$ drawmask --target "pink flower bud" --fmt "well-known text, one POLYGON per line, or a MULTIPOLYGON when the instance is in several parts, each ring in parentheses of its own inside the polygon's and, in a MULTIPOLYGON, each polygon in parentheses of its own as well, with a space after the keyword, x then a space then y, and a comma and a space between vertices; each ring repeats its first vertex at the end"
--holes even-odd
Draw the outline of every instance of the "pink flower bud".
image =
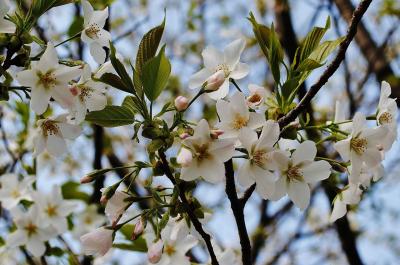
POLYGON ((207 91, 215 91, 219 89, 221 85, 225 82, 225 74, 223 70, 219 70, 212 75, 206 80, 206 84, 205 89, 207 91))
POLYGON ((189 135, 191 134, 184 132, 186 133, 183 133, 179 135, 180 139, 184 140, 185 139, 191 136, 189 135))
POLYGON ((223 130, 211 130, 210 134, 212 139, 218 139, 219 136, 225 133, 224 132, 223 130))
POLYGON ((144 229, 144 223, 143 218, 140 218, 138 222, 135 225, 134 231, 132 235, 131 239, 134 240, 143 233, 144 229))
POLYGON ((81 178, 80 183, 83 184, 89 183, 93 181, 94 179, 89 176, 85 176, 81 178))
POLYGON ((107 197, 104 195, 102 195, 100 199, 100 203, 103 205, 106 205, 108 201, 107 197))
POLYGON ((178 111, 182 111, 186 109, 188 107, 189 101, 186 97, 182 96, 178 96, 175 100, 174 102, 175 106, 175 107, 178 111))
POLYGON ((163 242, 160 238, 156 243, 152 244, 149 248, 147 254, 148 259, 150 263, 155 264, 159 262, 161 258, 162 254, 163 246, 163 242))
POLYGON ((193 159, 191 151, 185 148, 182 148, 177 157, 177 163, 181 164, 184 167, 189 166, 193 159))
POLYGON ((113 241, 113 237, 114 231, 112 230, 107 229, 104 227, 100 227, 95 230, 84 235, 80 237, 80 238, 84 252, 84 253, 88 255, 92 255, 97 253, 103 256, 107 253, 112 246, 113 241))

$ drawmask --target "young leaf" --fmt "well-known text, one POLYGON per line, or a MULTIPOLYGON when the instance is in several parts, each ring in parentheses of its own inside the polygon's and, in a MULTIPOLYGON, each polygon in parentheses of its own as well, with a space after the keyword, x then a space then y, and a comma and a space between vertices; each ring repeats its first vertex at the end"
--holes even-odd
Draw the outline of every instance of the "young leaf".
POLYGON ((86 121, 88 121, 103 127, 114 127, 132 124, 134 122, 134 118, 135 114, 131 109, 125 106, 115 106, 111 105, 106 107, 102 110, 89 112, 86 116, 86 121))
POLYGON ((116 88, 128 93, 131 93, 130 88, 126 86, 126 85, 119 76, 116 75, 111 73, 105 73, 99 78, 99 82, 100 81, 115 88, 116 88))
POLYGON ((165 16, 164 19, 162 23, 158 26, 152 29, 144 35, 139 45, 139 47, 136 59, 136 70, 140 77, 142 75, 142 71, 144 66, 147 61, 154 57, 156 53, 162 37, 165 25, 165 16))
POLYGON ((165 55, 165 46, 163 46, 160 51, 158 55, 147 61, 143 68, 142 79, 144 92, 146 96, 150 101, 154 101, 160 94, 167 84, 171 71, 171 65, 168 59, 165 55))
POLYGON ((110 59, 112 64, 118 75, 121 79, 127 89, 129 93, 135 94, 135 88, 131 78, 130 77, 121 61, 117 58, 116 57, 116 52, 115 48, 111 42, 110 43, 110 51, 111 51, 110 55, 110 59))

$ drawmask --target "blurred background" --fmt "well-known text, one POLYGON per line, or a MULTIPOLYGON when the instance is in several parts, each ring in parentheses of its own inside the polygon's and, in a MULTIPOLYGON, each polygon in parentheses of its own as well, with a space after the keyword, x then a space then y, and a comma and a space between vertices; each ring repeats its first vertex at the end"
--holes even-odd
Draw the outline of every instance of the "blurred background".
MULTIPOLYGON (((167 56, 171 59, 173 76, 157 104, 159 108, 180 94, 192 98, 196 93, 187 88, 188 78, 202 66, 201 51, 209 44, 221 49, 229 42, 239 37, 247 39, 247 46, 241 60, 251 66, 250 76, 237 82, 246 93, 248 84, 255 83, 273 91, 273 79, 265 59, 254 38, 251 25, 247 18, 251 10, 259 22, 268 25, 274 23, 286 53, 287 61, 293 58, 297 45, 314 26, 324 26, 328 15, 332 23, 324 39, 334 39, 344 35, 353 10, 359 1, 343 0, 167 0, 91 0, 96 9, 110 8, 110 16, 107 24, 118 52, 126 63, 134 60, 139 42, 144 33, 161 22, 166 12, 166 30, 162 42, 166 43, 167 56)), ((348 215, 334 224, 328 223, 333 196, 323 184, 314 188, 311 206, 302 213, 285 198, 277 202, 264 201, 255 193, 245 208, 245 215, 253 246, 253 254, 257 257, 256 264, 383 264, 399 264, 400 256, 400 188, 399 175, 400 145, 396 142, 384 161, 385 176, 368 190, 359 206, 352 208, 348 215)), ((333 118, 335 101, 339 100, 346 104, 349 118, 358 110, 368 115, 375 113, 380 91, 380 81, 387 80, 392 84, 393 95, 400 97, 400 2, 396 0, 374 0, 358 28, 358 34, 348 50, 345 61, 313 102, 315 122, 322 123, 333 118)), ((73 250, 79 253, 79 235, 101 223, 84 226, 80 221, 86 213, 102 221, 101 216, 95 216, 100 194, 100 188, 113 183, 122 176, 124 172, 111 173, 95 182, 94 186, 77 184, 82 176, 94 169, 132 163, 136 160, 146 160, 144 140, 139 143, 131 141, 134 128, 127 126, 110 130, 84 123, 84 134, 71 144, 69 154, 58 160, 43 154, 38 158, 38 187, 49 190, 53 184, 63 186, 65 192, 72 190, 82 192, 82 207, 74 214, 75 230, 66 236, 71 242, 73 250), (86 204, 93 204, 91 212, 86 208, 86 204)), ((24 172, 24 165, 30 165, 32 160, 30 137, 35 118, 28 115, 27 105, 19 103, 20 99, 16 96, 10 102, 0 102, 1 119, 0 168, 14 163, 16 157, 22 159, 15 166, 17 172, 24 172)), ((224 190, 224 184, 214 185, 200 183, 194 194, 204 206, 212 210, 213 214, 207 228, 224 248, 239 248, 239 242, 236 226, 224 190)), ((40 19, 34 31, 43 40, 57 43, 80 31, 83 20, 80 2, 52 9, 40 19)), ((97 259, 97 264, 146 264, 145 255, 122 250, 114 250, 102 259, 97 259)), ((96 68, 96 64, 91 58, 86 47, 78 39, 58 48, 59 56, 67 58, 82 59, 96 68)), ((188 115, 189 120, 196 121, 205 116, 212 125, 216 120, 214 103, 204 95, 188 115)), ((108 88, 109 102, 120 104, 124 96, 121 91, 108 88)), ((319 77, 325 67, 321 67, 307 80, 303 92, 319 77)), ((206 262, 206 251, 199 246, 193 253, 199 261, 206 262)), ((147 180, 151 172, 142 172, 137 188, 141 193, 140 183, 147 180)), ((170 185, 163 177, 156 177, 153 185, 170 185)), ((54 264, 67 264, 62 258, 54 258, 54 264)), ((1 237, 7 233, 3 223, 0 229, 1 237)), ((87 257, 87 264, 92 264, 92 260, 87 257)), ((55 114, 63 111, 54 108, 55 114)))

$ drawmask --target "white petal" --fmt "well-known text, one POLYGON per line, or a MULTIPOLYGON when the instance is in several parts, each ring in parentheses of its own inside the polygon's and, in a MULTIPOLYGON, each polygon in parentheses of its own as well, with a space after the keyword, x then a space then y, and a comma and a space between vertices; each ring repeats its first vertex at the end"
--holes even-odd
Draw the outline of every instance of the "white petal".
POLYGON ((273 152, 272 157, 272 158, 275 162, 280 170, 284 171, 288 169, 289 162, 290 160, 286 152, 285 152, 278 150, 279 151, 273 152))
POLYGON ((342 140, 334 144, 334 147, 336 150, 340 155, 344 161, 349 161, 350 159, 350 136, 349 138, 342 140))
POLYGON ((100 64, 104 63, 106 59, 106 52, 103 48, 99 43, 94 42, 90 44, 90 53, 96 62, 100 64))
POLYGON ((247 76, 250 70, 250 68, 248 64, 243 63, 239 62, 235 68, 230 74, 229 77, 233 79, 238 80, 243 78, 247 76))
POLYGON ((17 230, 16 232, 10 233, 7 239, 6 243, 8 247, 12 248, 23 245, 27 242, 27 234, 20 230, 17 230))
POLYGON ((34 148, 33 156, 36 157, 43 152, 46 146, 45 142, 45 138, 41 134, 37 134, 34 139, 33 138, 34 148))
POLYGON ((55 100, 64 108, 69 109, 73 106, 74 102, 74 98, 69 89, 67 86, 57 86, 52 90, 51 94, 54 99, 55 100))
POLYGON ((262 127, 266 122, 265 115, 260 113, 250 112, 249 115, 249 120, 247 126, 248 127, 254 129, 256 129, 262 127))
POLYGON ((99 28, 103 28, 105 24, 106 20, 107 19, 109 14, 108 9, 108 7, 107 7, 103 10, 97 11, 97 10, 93 12, 90 21, 92 23, 96 23, 99 28))
POLYGON ((222 84, 218 90, 208 93, 207 94, 210 98, 216 100, 224 98, 228 95, 229 91, 229 81, 227 78, 223 84, 222 84))
POLYGON ((365 126, 366 120, 364 113, 358 112, 354 115, 353 122, 353 128, 352 135, 355 136, 360 132, 362 131, 365 126))
POLYGON ((247 188, 252 185, 255 181, 254 177, 252 174, 250 161, 246 160, 240 167, 238 171, 238 179, 239 183, 242 187, 247 188))
POLYGON ((53 44, 49 42, 45 51, 41 57, 37 65, 37 68, 43 72, 45 72, 50 69, 54 68, 58 66, 58 58, 57 53, 55 49, 53 44))
POLYGON ((255 179, 257 184, 256 186, 256 190, 260 196, 264 199, 267 199, 275 197, 274 196, 275 189, 275 185, 273 181, 270 179, 274 177, 272 173, 266 171, 264 175, 261 175, 255 174, 255 179))
POLYGON ((205 81, 212 75, 212 73, 209 69, 205 68, 202 69, 191 76, 188 85, 190 89, 194 89, 202 86, 205 81))
MULTIPOLYGON (((99 39, 95 42, 97 43, 103 47, 109 47, 109 44, 111 40, 111 34, 107 31, 103 29, 101 29, 98 34, 99 39)), ((104 61, 100 63, 104 63, 105 60, 102 60, 104 61)))
POLYGON ((35 70, 26 70, 24 71, 19 72, 16 74, 16 78, 21 86, 34 87, 38 80, 38 78, 35 70))
POLYGON ((258 139, 257 133, 253 130, 247 127, 243 127, 245 128, 242 128, 239 134, 239 139, 244 148, 250 153, 252 152, 252 147, 254 146, 258 139))
POLYGON ((346 204, 337 197, 334 203, 333 209, 329 220, 330 220, 331 223, 335 222, 337 219, 341 218, 346 214, 347 210, 347 208, 346 204))
POLYGON ((201 172, 199 171, 196 160, 195 160, 189 165, 181 168, 181 174, 180 178, 183 180, 188 181, 192 181, 200 177, 201 172))
POLYGON ((285 196, 287 192, 287 188, 286 177, 280 177, 275 183, 274 187, 274 191, 273 195, 268 199, 273 200, 275 201, 280 199, 284 196, 285 196))
POLYGON ((81 71, 80 66, 69 67, 64 65, 60 65, 54 72, 54 74, 56 77, 58 82, 60 82, 63 84, 67 85, 67 83, 76 78, 82 73, 82 69, 81 71))
POLYGON ((256 149, 259 149, 265 147, 271 147, 279 140, 279 136, 280 132, 279 125, 277 122, 271 120, 267 120, 269 121, 266 121, 266 125, 263 126, 261 134, 259 140, 257 144, 256 149))
POLYGON ((378 149, 374 149, 373 148, 366 150, 363 155, 362 158, 367 165, 372 168, 378 166, 382 160, 382 156, 380 151, 378 149))
POLYGON ((234 114, 232 110, 231 109, 229 102, 226 101, 222 99, 218 99, 216 105, 216 109, 219 117, 224 123, 224 121, 231 122, 234 118, 234 114))
POLYGON ((86 100, 86 105, 88 110, 91 111, 96 111, 104 109, 107 104, 107 97, 103 94, 96 93, 92 93, 86 100))
POLYGON ((0 33, 9 33, 11 34, 15 32, 16 28, 15 24, 14 24, 10 21, 6 20, 2 18, 0 18, 0 33))
POLYGON ((210 70, 215 70, 218 65, 223 63, 223 54, 215 48, 211 46, 208 46, 203 50, 202 55, 205 67, 210 70))
POLYGON ((45 252, 46 248, 43 242, 37 241, 35 241, 31 239, 31 240, 28 241, 27 246, 27 250, 32 253, 34 257, 41 257, 45 252))
POLYGON ((47 149, 50 154, 57 157, 57 156, 61 156, 62 154, 66 152, 67 149, 65 140, 61 137, 56 135, 49 135, 47 139, 47 149))
POLYGON ((288 184, 288 194, 291 199, 296 206, 303 210, 308 206, 310 199, 310 190, 309 186, 305 182, 297 181, 290 181, 288 184))
MULTIPOLYGON (((245 97, 245 95, 244 94, 240 92, 236 92, 231 98, 230 102, 230 106, 241 116, 247 118, 249 117, 249 112, 245 97)), ((252 126, 247 126, 250 127, 252 126)))
POLYGON ((303 142, 296 148, 297 149, 293 152, 292 159, 294 165, 298 165, 302 162, 307 161, 314 161, 315 155, 316 157, 317 150, 314 142, 308 140, 303 142))
POLYGON ((46 110, 51 97, 51 91, 45 89, 39 86, 40 87, 32 87, 31 96, 30 106, 34 112, 38 115, 39 115, 43 114, 46 110))
POLYGON ((94 10, 90 3, 86 0, 83 0, 82 3, 84 18, 85 22, 85 26, 87 26, 91 19, 93 14, 94 10))
POLYGON ((304 178, 307 183, 312 183, 326 179, 330 176, 331 170, 331 165, 326 161, 315 161, 305 166, 301 169, 304 178))
POLYGON ((59 123, 58 125, 61 131, 62 136, 67 139, 71 139, 72 140, 76 138, 81 134, 82 130, 80 126, 64 123, 59 123))
POLYGON ((220 161, 222 162, 226 162, 227 160, 231 159, 234 153, 235 149, 234 145, 234 141, 227 139, 217 139, 219 140, 214 140, 209 148, 209 152, 214 156, 220 161))
POLYGON ((237 39, 226 46, 224 50, 224 61, 230 68, 230 69, 234 68, 239 61, 241 55, 245 47, 246 43, 244 39, 237 39))
POLYGON ((204 119, 202 119, 197 125, 194 129, 194 133, 193 137, 196 138, 210 139, 210 130, 208 122, 204 119))
POLYGON ((212 159, 214 160, 209 160, 205 161, 199 165, 199 171, 201 176, 207 181, 213 183, 217 183, 221 182, 224 178, 225 174, 225 168, 223 163, 216 159, 212 159))

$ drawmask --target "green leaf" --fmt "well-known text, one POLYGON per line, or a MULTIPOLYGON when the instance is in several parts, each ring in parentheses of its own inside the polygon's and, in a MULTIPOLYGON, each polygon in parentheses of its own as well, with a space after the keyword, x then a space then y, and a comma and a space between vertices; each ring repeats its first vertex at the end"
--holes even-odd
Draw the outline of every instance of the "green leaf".
POLYGON ((114 127, 132 124, 134 121, 135 113, 129 108, 125 106, 117 106, 109 105, 102 110, 89 112, 86 116, 86 121, 88 121, 103 127, 114 127))
POLYGON ((114 249, 115 248, 119 248, 119 249, 132 251, 145 252, 147 251, 147 245, 145 239, 142 237, 140 237, 135 240, 129 243, 117 243, 113 244, 114 249))
POLYGON ((122 81, 120 77, 114 74, 110 73, 104 73, 98 80, 106 84, 123 91, 126 92, 131 93, 131 92, 130 88, 126 86, 126 84, 122 81))
POLYGON ((122 104, 123 107, 127 108, 133 113, 139 113, 140 111, 140 103, 136 97, 130 96, 126 96, 122 104))
POLYGON ((313 70, 322 66, 324 64, 322 64, 315 60, 310 58, 305 58, 307 59, 303 60, 297 68, 296 71, 300 72, 309 71, 313 70))
POLYGON ((168 59, 165 55, 165 46, 163 46, 160 51, 158 55, 147 61, 143 68, 142 79, 144 92, 146 96, 150 101, 154 101, 159 96, 162 91, 166 86, 171 72, 171 65, 168 59))
POLYGON ((344 41, 345 37, 341 37, 337 39, 332 41, 326 41, 322 43, 310 54, 309 58, 314 60, 320 63, 322 63, 336 48, 344 41))
POLYGON ((124 66, 121 61, 117 58, 116 57, 116 52, 115 48, 111 42, 110 43, 110 59, 112 64, 118 75, 122 81, 127 92, 134 94, 135 94, 135 88, 131 78, 127 72, 124 66))
MULTIPOLYGON (((83 28, 84 18, 79 16, 75 17, 67 31, 68 37, 72 37, 74 36, 83 30, 83 28)), ((77 40, 79 40, 78 38, 77 40)))
POLYGON ((141 76, 143 68, 147 61, 154 57, 156 53, 162 37, 164 31, 165 25, 165 15, 163 21, 159 26, 158 26, 152 29, 144 35, 139 45, 138 51, 136 59, 136 70, 139 76, 141 76))
POLYGON ((81 186, 79 183, 70 181, 68 182, 67 182, 61 186, 62 194, 63 198, 66 199, 76 199, 88 202, 90 198, 89 194, 86 193, 79 190, 79 189, 81 186))

